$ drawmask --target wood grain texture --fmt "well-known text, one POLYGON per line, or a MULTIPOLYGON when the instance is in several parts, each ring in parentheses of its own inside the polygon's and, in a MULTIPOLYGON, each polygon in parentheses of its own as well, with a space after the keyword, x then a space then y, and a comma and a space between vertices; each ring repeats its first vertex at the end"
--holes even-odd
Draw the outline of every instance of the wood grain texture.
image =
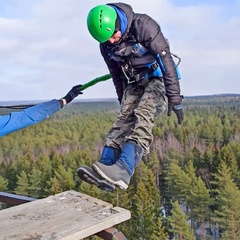
POLYGON ((119 207, 114 207, 108 203, 93 197, 72 190, 61 193, 52 196, 6 209, 0 211, 0 239, 5 240, 78 240, 95 234, 103 230, 125 221, 131 218, 130 211, 119 207))

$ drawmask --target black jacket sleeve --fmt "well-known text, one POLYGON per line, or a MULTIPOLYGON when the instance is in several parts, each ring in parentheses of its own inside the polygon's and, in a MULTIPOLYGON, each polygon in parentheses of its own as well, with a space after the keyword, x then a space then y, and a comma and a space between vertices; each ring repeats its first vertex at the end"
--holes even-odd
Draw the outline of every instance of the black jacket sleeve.
POLYGON ((124 89, 125 89, 124 78, 122 74, 122 71, 120 67, 119 67, 117 62, 109 59, 108 54, 105 49, 104 44, 105 43, 101 44, 100 45, 100 51, 102 55, 112 77, 112 78, 116 91, 119 103, 121 103, 123 95, 124 89))
POLYGON ((170 103, 177 104, 181 103, 182 99, 180 95, 180 87, 174 62, 171 55, 169 45, 166 40, 161 31, 160 27, 152 18, 147 15, 143 14, 138 14, 135 20, 137 25, 136 29, 142 29, 138 33, 139 41, 144 43, 145 46, 149 48, 150 52, 155 55, 160 54, 165 70, 163 73, 163 77, 165 85, 166 90, 166 94, 170 103))

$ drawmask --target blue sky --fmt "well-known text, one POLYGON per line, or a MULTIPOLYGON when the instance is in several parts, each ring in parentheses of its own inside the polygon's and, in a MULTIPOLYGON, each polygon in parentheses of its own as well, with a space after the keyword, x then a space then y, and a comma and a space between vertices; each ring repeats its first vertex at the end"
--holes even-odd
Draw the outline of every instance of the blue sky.
MULTIPOLYGON (((0 0, 0 101, 37 100, 47 100, 64 96, 73 85, 89 82, 93 78, 109 73, 99 52, 98 44, 88 33, 86 25, 86 18, 89 10, 96 5, 108 3, 110 1, 50 0, 0 0)), ((182 94, 188 96, 229 93, 240 93, 239 80, 240 46, 240 0, 201 0, 197 1, 191 0, 155 0, 143 1, 129 0, 125 2, 133 6, 134 12, 145 13, 151 16, 160 24, 163 34, 169 39, 172 52, 180 56, 182 60, 180 70, 182 77, 180 81, 182 94)), ((115 98, 116 94, 111 79, 85 90, 83 95, 78 97, 82 99, 97 98, 115 98)))

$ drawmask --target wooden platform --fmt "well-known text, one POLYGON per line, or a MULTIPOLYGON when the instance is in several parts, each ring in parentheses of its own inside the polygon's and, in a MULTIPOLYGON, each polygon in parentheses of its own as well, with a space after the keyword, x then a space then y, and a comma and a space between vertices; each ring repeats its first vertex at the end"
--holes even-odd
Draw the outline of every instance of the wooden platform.
POLYGON ((88 237, 129 219, 131 218, 130 211, 122 208, 114 207, 108 203, 81 193, 70 190, 53 196, 12 207, 0 211, 0 240, 49 240, 79 240, 88 237))

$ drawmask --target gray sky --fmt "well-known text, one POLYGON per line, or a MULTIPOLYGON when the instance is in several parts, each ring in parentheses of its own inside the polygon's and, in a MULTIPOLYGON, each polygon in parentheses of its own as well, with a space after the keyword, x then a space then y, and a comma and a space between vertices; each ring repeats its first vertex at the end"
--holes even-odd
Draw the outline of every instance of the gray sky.
MULTIPOLYGON (((94 5, 109 3, 109 1, 57 0, 0 0, 0 101, 37 100, 45 100, 62 97, 76 84, 84 83, 109 72, 99 52, 98 44, 88 33, 86 25, 86 18, 89 11, 94 5)), ((172 52, 180 56, 182 60, 180 67, 182 78, 180 83, 183 96, 189 96, 228 93, 240 93, 239 79, 240 49, 240 0, 180 0, 150 0, 146 1, 140 0, 129 0, 125 1, 132 6, 135 12, 145 13, 151 16, 160 24, 163 34, 169 39, 172 52)), ((85 90, 83 95, 79 96, 79 99, 103 98, 115 98, 116 94, 112 81, 108 80, 85 90)))

